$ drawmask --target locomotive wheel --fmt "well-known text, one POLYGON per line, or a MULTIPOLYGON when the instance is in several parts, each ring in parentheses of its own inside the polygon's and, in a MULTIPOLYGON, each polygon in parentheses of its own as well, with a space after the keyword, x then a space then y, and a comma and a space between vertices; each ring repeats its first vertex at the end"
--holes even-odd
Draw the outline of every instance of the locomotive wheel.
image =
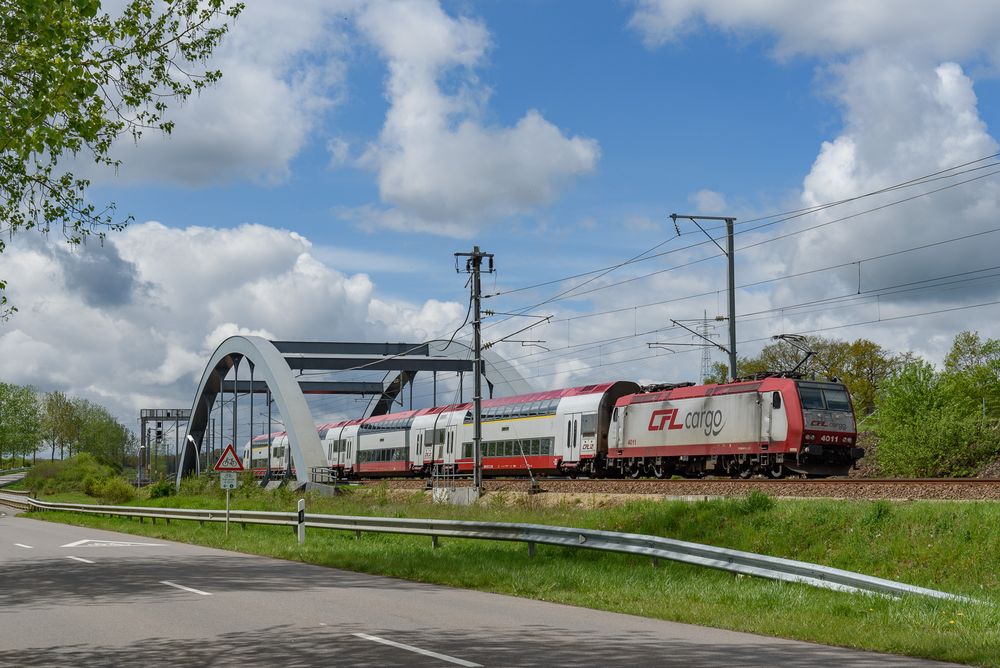
POLYGON ((667 477, 666 467, 662 465, 652 465, 652 473, 655 478, 659 479, 663 479, 667 477))
POLYGON ((641 467, 637 464, 633 464, 626 472, 626 476, 631 479, 638 479, 641 475, 641 467))
POLYGON ((771 479, 782 479, 785 475, 785 470, 783 464, 776 464, 767 469, 767 477, 771 479))

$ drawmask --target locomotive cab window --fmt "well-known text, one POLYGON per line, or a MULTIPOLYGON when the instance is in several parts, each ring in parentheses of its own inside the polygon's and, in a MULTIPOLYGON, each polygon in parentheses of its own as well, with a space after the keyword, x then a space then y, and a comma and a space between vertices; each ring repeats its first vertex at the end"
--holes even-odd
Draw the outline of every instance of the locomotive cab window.
POLYGON ((810 410, 821 410, 825 409, 825 404, 823 398, 823 391, 817 388, 809 388, 800 386, 799 391, 803 409, 810 410))
POLYGON ((781 398, 781 394, 776 391, 772 393, 772 407, 775 409, 780 409, 782 404, 781 398))
POLYGON ((850 397, 843 386, 831 384, 827 385, 801 383, 798 388, 803 410, 825 410, 841 412, 851 412, 850 397))
POLYGON ((828 409, 832 411, 850 411, 851 409, 849 397, 845 391, 832 389, 825 389, 824 394, 828 409))

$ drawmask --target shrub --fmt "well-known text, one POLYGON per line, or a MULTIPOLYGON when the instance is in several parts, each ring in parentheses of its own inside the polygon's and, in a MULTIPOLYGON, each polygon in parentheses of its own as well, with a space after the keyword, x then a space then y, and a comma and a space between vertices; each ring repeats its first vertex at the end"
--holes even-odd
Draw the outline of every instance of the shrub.
POLYGON ((147 489, 149 498, 152 499, 167 497, 173 495, 175 490, 175 485, 171 480, 163 479, 151 485, 147 489))
POLYGON ((98 497, 105 480, 93 475, 88 475, 83 481, 82 485, 84 493, 92 497, 98 497))
POLYGON ((49 494, 78 491, 94 495, 87 490, 89 483, 93 492, 94 481, 100 481, 112 475, 112 470, 86 452, 65 460, 45 462, 40 462, 30 470, 26 478, 26 486, 35 493, 42 492, 49 494))
POLYGON ((889 475, 916 477, 969 476, 984 463, 995 458, 1000 448, 998 435, 984 418, 981 406, 975 395, 977 385, 970 374, 957 371, 938 373, 926 362, 914 362, 904 367, 887 382, 878 402, 878 419, 876 429, 879 440, 878 455, 880 468, 889 475))
POLYGON ((97 495, 100 501, 105 504, 120 504, 131 500, 136 497, 136 488, 121 477, 112 477, 106 479, 100 487, 97 495))

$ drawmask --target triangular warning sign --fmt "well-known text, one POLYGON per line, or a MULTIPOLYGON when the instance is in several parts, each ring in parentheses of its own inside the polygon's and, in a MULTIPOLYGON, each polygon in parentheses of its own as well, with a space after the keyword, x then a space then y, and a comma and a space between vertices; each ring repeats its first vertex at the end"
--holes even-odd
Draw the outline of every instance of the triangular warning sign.
POLYGON ((231 443, 226 447, 221 456, 214 466, 214 471, 244 471, 243 465, 231 443))

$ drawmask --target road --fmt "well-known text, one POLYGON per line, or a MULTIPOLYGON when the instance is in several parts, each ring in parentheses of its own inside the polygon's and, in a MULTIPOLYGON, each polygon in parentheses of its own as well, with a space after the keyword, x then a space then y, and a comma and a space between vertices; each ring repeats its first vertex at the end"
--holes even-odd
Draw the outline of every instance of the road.
POLYGON ((207 665, 354 666, 684 666, 688 667, 741 666, 840 667, 939 666, 943 664, 764 637, 356 573, 111 532, 31 520, 0 505, 0 566, 0 666, 203 666, 207 665))

